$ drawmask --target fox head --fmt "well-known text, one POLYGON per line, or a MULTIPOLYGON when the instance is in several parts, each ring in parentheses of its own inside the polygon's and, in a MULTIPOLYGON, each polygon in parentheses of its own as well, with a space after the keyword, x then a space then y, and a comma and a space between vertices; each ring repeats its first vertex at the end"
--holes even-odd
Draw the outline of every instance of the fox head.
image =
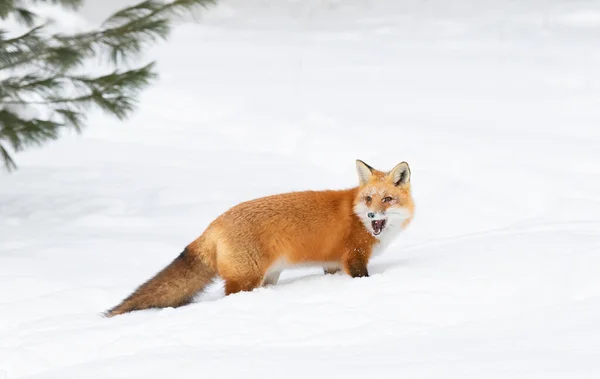
POLYGON ((378 171, 360 160, 356 160, 356 166, 360 184, 354 203, 354 212, 364 224, 365 228, 379 239, 392 231, 398 231, 406 227, 413 217, 414 205, 411 193, 410 182, 410 168, 406 162, 399 163, 389 172, 378 171))

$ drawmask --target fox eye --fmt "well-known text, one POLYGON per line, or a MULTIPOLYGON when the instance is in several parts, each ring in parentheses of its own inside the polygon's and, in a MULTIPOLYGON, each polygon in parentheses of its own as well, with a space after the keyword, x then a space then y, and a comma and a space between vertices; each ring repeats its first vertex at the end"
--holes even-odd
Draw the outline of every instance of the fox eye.
POLYGON ((391 202, 393 200, 392 197, 388 196, 387 196, 383 198, 382 201, 388 203, 386 202, 391 202))
POLYGON ((366 196, 365 198, 366 202, 371 202, 372 200, 371 196, 366 196))

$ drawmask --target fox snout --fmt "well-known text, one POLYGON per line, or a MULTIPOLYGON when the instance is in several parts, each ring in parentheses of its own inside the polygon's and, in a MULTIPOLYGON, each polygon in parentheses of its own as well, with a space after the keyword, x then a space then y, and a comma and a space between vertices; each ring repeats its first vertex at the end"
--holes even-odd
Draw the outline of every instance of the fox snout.
POLYGON ((384 211, 382 210, 377 212, 369 211, 367 213, 367 217, 370 221, 371 226, 373 234, 377 236, 383 231, 387 224, 387 218, 384 211))
POLYGON ((371 210, 368 210, 367 213, 367 218, 371 219, 372 220, 376 220, 383 219, 387 218, 386 211, 384 210, 375 211, 371 210))

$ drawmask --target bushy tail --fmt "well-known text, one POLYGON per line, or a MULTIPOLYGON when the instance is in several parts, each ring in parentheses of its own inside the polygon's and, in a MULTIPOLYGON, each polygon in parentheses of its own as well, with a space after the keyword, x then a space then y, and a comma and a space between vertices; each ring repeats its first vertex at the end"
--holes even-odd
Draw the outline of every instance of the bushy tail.
POLYGON ((140 286, 117 306, 105 312, 105 316, 109 317, 133 311, 152 308, 179 307, 190 303, 196 294, 204 289, 216 277, 216 272, 203 261, 201 257, 186 249, 166 267, 152 278, 140 286))

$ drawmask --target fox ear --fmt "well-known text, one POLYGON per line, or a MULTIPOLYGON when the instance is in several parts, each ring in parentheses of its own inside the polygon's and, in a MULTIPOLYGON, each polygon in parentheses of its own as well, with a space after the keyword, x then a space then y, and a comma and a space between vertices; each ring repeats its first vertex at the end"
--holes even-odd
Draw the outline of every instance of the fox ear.
POLYGON ((372 175, 373 168, 364 162, 360 160, 356 160, 356 167, 359 178, 360 184, 363 185, 367 183, 370 179, 372 175))
POLYGON ((388 177, 391 180, 395 186, 399 186, 410 182, 410 170, 409 166, 407 162, 402 162, 397 165, 389 172, 388 177))

